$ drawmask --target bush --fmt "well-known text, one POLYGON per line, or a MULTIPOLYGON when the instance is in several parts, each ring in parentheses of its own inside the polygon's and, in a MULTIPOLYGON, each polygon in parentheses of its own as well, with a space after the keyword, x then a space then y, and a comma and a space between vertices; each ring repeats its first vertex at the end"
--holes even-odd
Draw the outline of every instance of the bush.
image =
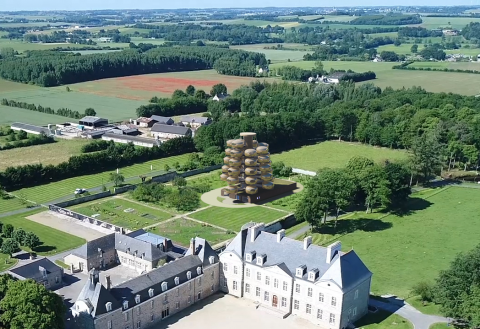
POLYGON ((424 281, 422 281, 415 284, 412 288, 412 293, 417 296, 421 296, 420 297, 423 302, 429 302, 433 300, 433 285, 428 282, 424 281))

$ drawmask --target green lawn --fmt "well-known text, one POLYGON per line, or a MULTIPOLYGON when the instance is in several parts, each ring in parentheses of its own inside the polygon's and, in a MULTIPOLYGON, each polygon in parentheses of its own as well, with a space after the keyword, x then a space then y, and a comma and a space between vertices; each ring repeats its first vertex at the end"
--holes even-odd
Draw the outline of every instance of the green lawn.
POLYGON ((440 311, 440 305, 432 302, 428 302, 422 303, 421 298, 418 296, 414 296, 416 297, 411 297, 407 299, 405 301, 414 307, 418 310, 425 314, 436 315, 442 315, 440 311))
MULTIPOLYGON (((274 63, 282 62, 286 62, 290 59, 292 61, 302 61, 305 54, 309 53, 313 53, 313 51, 297 50, 284 50, 266 49, 263 48, 268 47, 277 46, 274 44, 255 44, 253 45, 232 46, 231 49, 239 49, 248 51, 257 52, 265 54, 266 58, 271 60, 273 64, 274 63)), ((283 48, 290 48, 289 44, 283 44, 283 48)), ((291 48, 296 48, 300 44, 292 44, 295 45, 291 48)))
POLYGON ((300 222, 302 223, 296 224, 297 225, 291 227, 287 229, 286 230, 286 236, 287 236, 292 233, 296 232, 298 230, 303 228, 304 227, 308 226, 310 224, 307 222, 300 222))
POLYGON ((244 208, 240 207, 236 208, 231 208, 215 207, 211 207, 189 215, 189 217, 200 220, 204 222, 228 229, 233 231, 238 232, 243 224, 250 222, 262 222, 266 224, 287 215, 286 213, 259 206, 244 208))
POLYGON ((480 189, 452 187, 442 190, 429 191, 414 196, 409 204, 410 213, 403 216, 387 215, 379 213, 370 214, 358 213, 354 216, 339 221, 335 235, 331 223, 320 229, 320 233, 313 234, 314 243, 327 245, 337 240, 341 240, 343 252, 354 249, 373 273, 372 292, 377 295, 388 294, 394 294, 404 298, 408 297, 413 284, 422 280, 433 282, 440 270, 448 268, 451 262, 458 253, 470 250, 478 244, 478 237, 480 233, 480 218, 478 214, 478 200, 480 196, 480 189))
MULTIPOLYGON (((101 173, 75 177, 60 181, 14 191, 13 194, 24 196, 26 199, 40 203, 48 202, 58 198, 72 194, 76 188, 91 188, 100 186, 109 183, 109 174, 115 170, 101 173)), ((140 182, 139 175, 148 175, 151 170, 150 166, 152 165, 156 176, 164 171, 164 167, 167 163, 171 168, 175 162, 183 163, 187 160, 188 154, 176 156, 145 162, 122 168, 120 168, 120 173, 126 177, 124 178, 133 177, 136 179, 130 183, 136 183, 140 182)))
POLYGON ((24 204, 17 198, 4 199, 0 198, 0 214, 3 213, 20 209, 25 208, 29 205, 32 205, 29 203, 24 204))
POLYGON ((194 221, 182 218, 178 218, 158 225, 152 228, 147 230, 153 233, 170 238, 173 242, 181 245, 187 247, 189 246, 190 239, 197 236, 206 239, 212 246, 227 240, 231 239, 236 235, 233 233, 227 233, 226 231, 212 227, 208 225, 198 223, 194 221))
POLYGON ((305 170, 316 171, 321 168, 330 167, 344 167, 350 159, 355 156, 364 156, 375 161, 405 159, 407 155, 406 151, 395 150, 370 146, 357 143, 330 141, 326 141, 314 145, 306 146, 300 148, 277 154, 271 156, 273 162, 283 161, 286 165, 305 170))
POLYGON ((436 323, 429 327, 431 328, 428 329, 451 329, 453 326, 452 325, 448 326, 447 323, 436 323))
MULTIPOLYGON (((44 209, 18 215, 0 218, 0 221, 3 225, 8 224, 12 224, 16 228, 20 228, 35 233, 43 244, 34 250, 39 254, 44 255, 50 255, 73 249, 85 243, 85 240, 83 239, 41 224, 35 222, 27 219, 26 217, 30 216, 39 212, 44 211, 44 209)), ((2 263, 0 259, 0 264, 2 263)))
MULTIPOLYGON (((416 62, 409 65, 409 66, 413 67, 417 67, 441 69, 447 68, 449 69, 472 70, 480 71, 480 62, 416 62)), ((480 50, 476 51, 480 52, 480 50)))
POLYGON ((389 329, 393 328, 398 329, 413 329, 413 325, 409 321, 398 315, 387 312, 388 311, 379 310, 375 313, 369 313, 361 319, 355 323, 355 328, 364 329, 389 329))
POLYGON ((144 227, 152 225, 172 217, 172 215, 155 208, 142 205, 122 199, 116 198, 109 198, 98 202, 94 202, 77 206, 69 207, 74 211, 89 216, 97 214, 101 215, 95 218, 100 220, 132 230, 137 230, 144 227))

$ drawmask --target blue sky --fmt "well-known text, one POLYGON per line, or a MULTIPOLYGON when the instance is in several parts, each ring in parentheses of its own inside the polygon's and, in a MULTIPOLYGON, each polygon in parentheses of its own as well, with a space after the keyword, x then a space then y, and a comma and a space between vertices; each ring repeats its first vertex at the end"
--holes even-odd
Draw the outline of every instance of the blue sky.
POLYGON ((225 8, 232 7, 262 7, 273 6, 277 7, 294 5, 299 7, 306 6, 371 6, 400 5, 407 6, 411 5, 415 6, 424 5, 459 5, 463 4, 468 5, 474 4, 476 5, 480 4, 480 0, 462 0, 453 2, 445 0, 425 0, 421 1, 409 0, 364 0, 360 1, 350 0, 323 1, 307 0, 297 0, 292 2, 291 0, 245 0, 241 1, 235 0, 184 0, 178 1, 156 0, 85 0, 78 1, 63 0, 0 0, 1 4, 0 11, 29 10, 77 10, 100 9, 150 9, 185 8, 204 8, 221 7, 225 8))

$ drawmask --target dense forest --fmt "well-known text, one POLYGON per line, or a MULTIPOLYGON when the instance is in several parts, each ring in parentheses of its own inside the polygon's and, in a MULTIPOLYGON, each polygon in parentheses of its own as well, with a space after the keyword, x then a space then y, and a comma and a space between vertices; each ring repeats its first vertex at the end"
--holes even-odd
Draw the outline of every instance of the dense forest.
POLYGON ((228 74, 244 73, 237 67, 240 62, 243 70, 253 73, 251 67, 266 62, 264 54, 213 47, 202 47, 191 46, 187 47, 164 47, 156 48, 143 52, 139 48, 104 54, 80 55, 65 53, 43 51, 29 52, 26 57, 13 57, 0 61, 0 78, 26 83, 32 83, 46 87, 61 85, 106 78, 152 73, 199 70, 213 68, 217 60, 222 59, 221 66, 221 74, 228 74), (223 61, 227 58, 232 58, 231 62, 223 61), (232 66, 228 68, 229 62, 232 66))
POLYGON ((421 27, 400 27, 398 31, 398 36, 401 37, 423 38, 428 37, 439 37, 443 36, 443 35, 442 31, 436 30, 431 30, 421 27))
POLYGON ((397 25, 418 24, 422 24, 422 19, 417 15, 413 15, 391 14, 385 15, 367 15, 356 18, 349 22, 352 25, 397 25))
POLYGON ((480 39, 480 23, 478 22, 472 22, 462 29, 461 34, 465 39, 470 40, 474 40, 478 43, 480 39))

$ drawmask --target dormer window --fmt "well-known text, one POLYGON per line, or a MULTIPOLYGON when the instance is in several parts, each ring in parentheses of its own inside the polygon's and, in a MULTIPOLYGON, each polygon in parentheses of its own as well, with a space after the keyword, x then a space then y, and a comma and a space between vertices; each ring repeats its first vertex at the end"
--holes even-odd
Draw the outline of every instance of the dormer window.
POLYGON ((202 271, 201 272, 201 267, 197 267, 197 275, 201 275, 202 271))
POLYGON ((308 273, 308 280, 313 282, 314 281, 318 279, 319 275, 319 270, 315 268, 311 270, 308 273))
POLYGON ((149 297, 153 297, 154 295, 154 289, 152 288, 151 287, 148 291, 149 297))
POLYGON ((179 284, 179 277, 175 277, 174 281, 176 286, 177 285, 179 284))
POLYGON ((168 286, 167 288, 167 282, 163 282, 161 285, 162 292, 167 290, 168 286))
POLYGON ((214 264, 215 259, 214 256, 210 256, 209 258, 209 262, 210 264, 214 264))
POLYGON ((187 279, 190 280, 191 278, 191 273, 189 270, 187 273, 187 279))
POLYGON ((249 254, 247 254, 246 257, 246 261, 251 262, 252 258, 253 257, 249 254))
POLYGON ((264 254, 257 256, 257 262, 256 260, 257 265, 263 266, 265 263, 267 258, 268 257, 264 254))
POLYGON ((300 266, 296 268, 296 277, 302 278, 305 274, 306 270, 306 266, 304 265, 300 265, 300 266))
POLYGON ((140 302, 140 295, 136 295, 135 298, 136 305, 137 304, 141 303, 140 302))
POLYGON ((252 262, 256 255, 256 252, 254 251, 252 251, 246 254, 246 261, 251 262, 252 262))
POLYGON ((128 301, 124 301, 123 304, 123 308, 124 310, 128 309, 128 301))
POLYGON ((112 304, 111 302, 107 302, 106 305, 106 311, 108 312, 112 311, 112 304))

